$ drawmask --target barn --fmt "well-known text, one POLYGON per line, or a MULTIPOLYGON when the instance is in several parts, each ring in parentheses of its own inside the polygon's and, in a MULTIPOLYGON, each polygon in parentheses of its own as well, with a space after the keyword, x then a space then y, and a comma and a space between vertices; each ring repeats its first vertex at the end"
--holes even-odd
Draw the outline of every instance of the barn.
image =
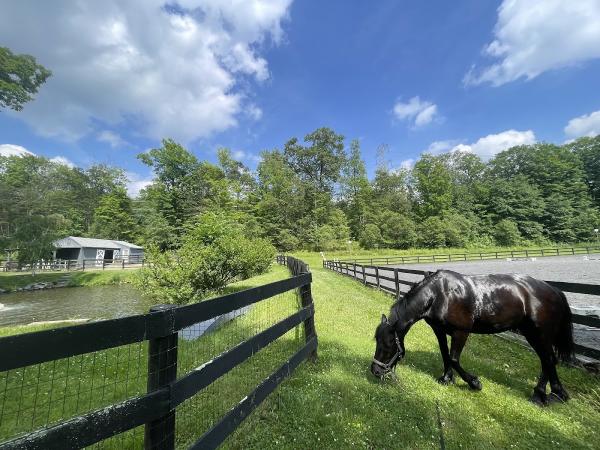
POLYGON ((78 265, 82 265, 84 260, 89 264, 94 260, 99 261, 105 260, 112 261, 124 261, 128 263, 137 263, 142 261, 144 253, 143 248, 137 245, 124 241, 69 236, 54 242, 54 259, 61 260, 76 260, 78 265))

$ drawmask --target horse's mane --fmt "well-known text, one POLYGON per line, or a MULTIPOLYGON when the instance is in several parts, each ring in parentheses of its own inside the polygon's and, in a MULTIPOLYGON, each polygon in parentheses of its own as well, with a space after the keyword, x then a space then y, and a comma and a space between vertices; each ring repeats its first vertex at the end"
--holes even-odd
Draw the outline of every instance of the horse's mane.
POLYGON ((398 320, 399 316, 399 311, 403 305, 405 308, 410 298, 428 281, 436 274, 440 271, 434 272, 429 272, 423 279, 416 283, 411 286, 411 287, 404 296, 395 301, 390 310, 389 319, 389 323, 394 323, 398 320))

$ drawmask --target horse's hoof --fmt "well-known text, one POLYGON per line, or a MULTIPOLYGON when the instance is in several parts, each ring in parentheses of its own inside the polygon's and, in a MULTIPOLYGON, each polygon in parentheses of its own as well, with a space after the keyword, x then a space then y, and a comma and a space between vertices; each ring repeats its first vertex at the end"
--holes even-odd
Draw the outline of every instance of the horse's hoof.
POLYGON ((568 401, 570 397, 569 396, 567 392, 563 390, 564 391, 552 391, 549 395, 548 399, 548 403, 564 403, 568 401))
POLYGON ((441 377, 437 378, 437 382, 440 384, 444 385, 448 385, 454 383, 454 378, 455 377, 451 376, 442 375, 441 377))
POLYGON ((530 397, 530 401, 536 405, 542 407, 546 406, 548 402, 547 401, 546 394, 544 393, 534 392, 534 394, 530 397))
POLYGON ((482 390, 482 385, 478 378, 474 377, 469 383, 469 385, 471 389, 479 391, 482 390))

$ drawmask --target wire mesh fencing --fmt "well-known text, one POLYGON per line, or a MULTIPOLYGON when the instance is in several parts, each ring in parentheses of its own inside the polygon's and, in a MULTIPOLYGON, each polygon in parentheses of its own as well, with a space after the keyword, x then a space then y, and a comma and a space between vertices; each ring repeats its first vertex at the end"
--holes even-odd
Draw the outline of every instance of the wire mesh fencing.
POLYGON ((41 448, 186 448, 199 442, 198 437, 211 435, 206 442, 219 444, 301 360, 316 352, 316 337, 312 323, 314 311, 310 294, 310 275, 298 269, 295 277, 186 307, 161 306, 147 315, 0 338, 0 447, 19 448, 31 444, 41 448), (235 409, 240 417, 229 417, 235 409))

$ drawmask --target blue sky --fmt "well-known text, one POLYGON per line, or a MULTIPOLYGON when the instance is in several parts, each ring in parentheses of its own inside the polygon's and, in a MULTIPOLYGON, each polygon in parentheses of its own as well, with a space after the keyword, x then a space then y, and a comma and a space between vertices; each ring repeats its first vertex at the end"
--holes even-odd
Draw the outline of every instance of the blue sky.
POLYGON ((82 5, 64 1, 49 5, 20 0, 4 2, 0 25, 0 42, 16 52, 32 54, 55 74, 21 113, 0 112, 0 151, 6 154, 23 150, 83 167, 98 162, 117 165, 127 170, 133 182, 132 191, 146 183, 151 175, 136 159, 136 153, 158 146, 162 137, 174 137, 201 158, 215 161, 216 148, 226 145, 246 164, 255 168, 261 149, 281 148, 289 137, 301 137, 321 126, 329 126, 349 139, 359 138, 370 174, 374 171, 377 147, 385 143, 392 167, 408 166, 424 151, 468 150, 487 158, 511 145, 541 141, 560 143, 580 136, 600 134, 600 4, 597 0, 489 1, 474 0, 413 2, 283 1, 251 0, 227 3, 214 0, 185 0, 167 8, 161 0, 109 1, 82 5))

